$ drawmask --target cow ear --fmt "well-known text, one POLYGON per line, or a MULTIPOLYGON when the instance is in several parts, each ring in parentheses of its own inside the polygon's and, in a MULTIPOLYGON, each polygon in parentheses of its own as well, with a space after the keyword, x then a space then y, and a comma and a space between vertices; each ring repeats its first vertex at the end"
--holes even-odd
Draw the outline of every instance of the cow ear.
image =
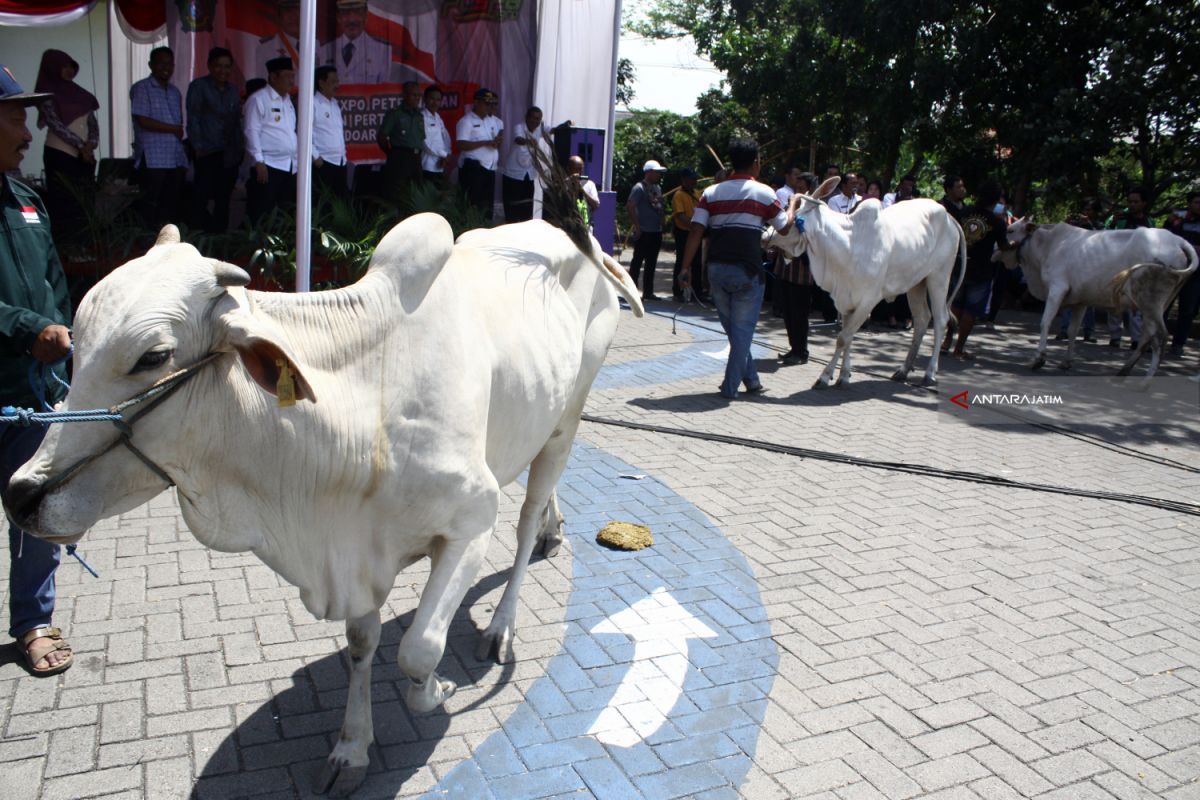
POLYGON ((251 378, 267 393, 279 397, 284 367, 289 371, 294 390, 295 400, 317 401, 316 395, 287 344, 275 331, 271 330, 246 309, 238 307, 220 317, 224 332, 218 349, 236 352, 251 378))
POLYGON ((1036 230, 1039 226, 1031 221, 1026 224, 1026 233, 1027 235, 1031 233, 1036 230))
POLYGON ((833 193, 841 182, 841 177, 835 176, 827 179, 813 192, 812 197, 819 199, 824 199, 833 193))

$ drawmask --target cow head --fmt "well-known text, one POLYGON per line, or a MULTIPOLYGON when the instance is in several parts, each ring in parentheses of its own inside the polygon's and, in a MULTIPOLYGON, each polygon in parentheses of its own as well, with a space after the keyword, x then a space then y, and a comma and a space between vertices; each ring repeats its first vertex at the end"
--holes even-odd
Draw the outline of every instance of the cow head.
POLYGON ((1037 229, 1037 225, 1027 218, 1023 217, 1010 224, 1007 230, 1008 248, 998 248, 992 252, 991 262, 1003 264, 1007 269, 1014 270, 1020 265, 1020 252, 1032 233, 1037 229))
MULTIPOLYGON (((769 226, 764 233, 761 244, 764 249, 776 249, 783 253, 785 257, 791 259, 798 258, 807 248, 808 243, 806 234, 801 231, 801 226, 794 226, 782 235, 769 226)), ((825 199, 836 190, 841 178, 836 176, 826 180, 810 194, 797 194, 796 218, 807 217, 819 208, 826 206, 825 199)))
MULTIPOLYGON (((89 292, 79 307, 74 326, 75 355, 72 388, 60 410, 111 408, 143 393, 158 382, 214 353, 235 352, 254 382, 265 391, 275 393, 282 363, 293 372, 297 399, 316 399, 283 338, 249 310, 249 300, 242 288, 250 277, 237 267, 202 257, 192 246, 180 243, 178 230, 168 224, 147 254, 116 269, 89 292)), ((11 520, 20 527, 54 542, 71 543, 100 519, 130 510, 166 489, 169 484, 130 449, 117 445, 121 434, 111 422, 52 425, 36 455, 14 474, 3 496, 11 520)), ((195 387, 213 384, 220 374, 216 365, 205 367, 174 395, 133 423, 130 442, 168 476, 180 476, 203 442, 189 441, 184 432, 203 430, 196 414, 214 424, 228 409, 201 407, 195 387)), ((135 406, 123 412, 127 423, 142 407, 135 406)))

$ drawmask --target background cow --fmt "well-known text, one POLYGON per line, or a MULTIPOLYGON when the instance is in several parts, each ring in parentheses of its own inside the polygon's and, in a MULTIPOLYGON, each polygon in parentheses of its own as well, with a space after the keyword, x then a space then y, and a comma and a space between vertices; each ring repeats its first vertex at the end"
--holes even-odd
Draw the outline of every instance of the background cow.
POLYGON ((993 259, 1012 269, 1021 266, 1031 294, 1045 302, 1037 351, 1030 368, 1044 367, 1049 328, 1062 306, 1073 309, 1066 357, 1060 366, 1069 370, 1073 360, 1076 337, 1087 306, 1097 306, 1120 311, 1136 308, 1142 312, 1143 330, 1137 347, 1118 374, 1127 375, 1148 346, 1153 351, 1146 379, 1154 375, 1166 341, 1165 312, 1184 281, 1197 267, 1197 254, 1189 243, 1167 230, 1147 228, 1105 231, 1088 230, 1067 224, 1038 225, 1023 219, 1009 225, 1008 238, 1014 248, 995 252, 993 259))
POLYGON ((815 282, 829 292, 843 320, 833 356, 813 388, 828 387, 840 354, 843 360, 838 385, 846 385, 851 374, 850 347, 852 338, 878 303, 906 292, 913 317, 912 342, 902 367, 891 377, 904 382, 912 368, 932 315, 934 330, 932 352, 922 384, 935 385, 941 344, 950 318, 949 301, 961 284, 966 266, 966 240, 959 225, 937 202, 921 199, 898 203, 884 210, 878 201, 866 200, 849 216, 831 210, 822 199, 834 190, 840 179, 835 177, 824 182, 812 195, 803 195, 796 217, 804 219, 804 234, 795 227, 783 236, 770 229, 763 238, 763 247, 776 247, 793 259, 807 249, 815 282), (957 253, 960 266, 959 277, 953 293, 948 291, 957 253))
POLYGON ((4 504, 20 526, 56 543, 72 543, 97 521, 142 504, 175 482, 185 522, 202 543, 225 552, 251 551, 300 590, 301 601, 319 619, 345 619, 352 666, 344 728, 319 780, 319 790, 350 791, 365 777, 371 740, 370 666, 381 633, 379 612, 400 569, 429 556, 432 572, 399 649, 399 666, 412 679, 405 700, 417 712, 435 709, 456 687, 436 674, 449 624, 482 563, 497 516, 500 489, 529 467, 526 497, 517 526, 518 554, 509 588, 484 638, 505 657, 511 645, 517 588, 539 532, 558 533, 554 488, 567 460, 583 404, 617 327, 619 291, 640 316, 638 291, 592 239, 586 255, 565 233, 540 220, 467 235, 456 245, 445 219, 425 213, 401 222, 380 241, 369 271, 356 285, 336 291, 299 295, 246 292, 246 272, 202 256, 167 225, 152 250, 108 275, 84 300, 76 317, 74 382, 64 409, 111 407, 215 353, 216 357, 169 398, 134 423, 131 440, 146 462, 125 447, 110 448, 116 433, 107 425, 57 426, 8 486, 4 504), (280 403, 292 386, 298 403, 280 403))

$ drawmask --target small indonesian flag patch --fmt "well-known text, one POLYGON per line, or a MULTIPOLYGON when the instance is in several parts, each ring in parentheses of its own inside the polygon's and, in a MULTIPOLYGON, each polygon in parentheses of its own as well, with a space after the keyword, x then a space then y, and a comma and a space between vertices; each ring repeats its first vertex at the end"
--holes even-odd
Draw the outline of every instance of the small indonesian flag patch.
POLYGON ((26 222, 32 224, 40 224, 39 216, 36 207, 24 206, 21 209, 22 214, 26 222))

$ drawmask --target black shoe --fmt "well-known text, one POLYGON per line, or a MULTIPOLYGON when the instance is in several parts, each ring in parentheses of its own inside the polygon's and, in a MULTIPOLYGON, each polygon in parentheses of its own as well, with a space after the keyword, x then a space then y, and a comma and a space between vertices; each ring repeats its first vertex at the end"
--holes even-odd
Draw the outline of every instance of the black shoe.
POLYGON ((664 298, 656 295, 649 295, 642 298, 644 302, 649 301, 662 302, 664 298))
POLYGON ((1137 341, 1131 341, 1129 347, 1130 350, 1135 350, 1139 347, 1139 342, 1137 341))
POLYGON ((1120 338, 1118 337, 1116 338, 1110 338, 1109 343, 1109 347, 1116 348, 1120 348, 1120 338))
POLYGON ((746 389, 746 393, 749 395, 762 395, 767 391, 765 386, 759 383, 759 385, 746 389))
POLYGON ((1098 343, 1097 337, 1089 335, 1085 335, 1082 340, 1087 343, 1098 343))
POLYGON ((1068 340, 1068 333, 1065 331, 1061 331, 1056 335, 1056 340, 1068 340))

